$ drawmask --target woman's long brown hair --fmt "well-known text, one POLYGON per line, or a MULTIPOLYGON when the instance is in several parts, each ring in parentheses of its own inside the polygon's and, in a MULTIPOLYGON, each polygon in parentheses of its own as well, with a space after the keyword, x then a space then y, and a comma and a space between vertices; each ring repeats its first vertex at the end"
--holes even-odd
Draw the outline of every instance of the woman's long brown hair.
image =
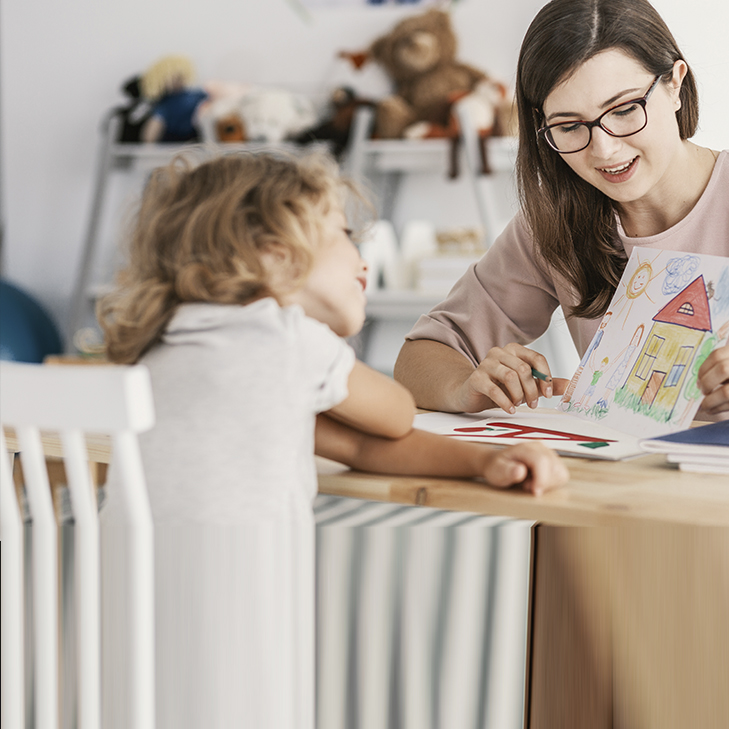
MULTIPOLYGON (((675 62, 684 59, 669 29, 652 5, 645 0, 553 0, 540 10, 528 29, 522 44, 517 68, 516 91, 519 120, 519 143, 516 171, 521 206, 533 234, 538 255, 566 279, 576 292, 578 302, 568 314, 593 319, 604 314, 627 262, 618 240, 616 216, 612 200, 573 172, 561 157, 536 135, 543 121, 543 103, 552 90, 583 63, 602 51, 618 49, 633 57, 651 73, 669 78, 675 62)), ((695 133, 698 122, 698 96, 694 76, 689 68, 680 91, 681 108, 676 112, 680 138, 687 139, 695 133)))

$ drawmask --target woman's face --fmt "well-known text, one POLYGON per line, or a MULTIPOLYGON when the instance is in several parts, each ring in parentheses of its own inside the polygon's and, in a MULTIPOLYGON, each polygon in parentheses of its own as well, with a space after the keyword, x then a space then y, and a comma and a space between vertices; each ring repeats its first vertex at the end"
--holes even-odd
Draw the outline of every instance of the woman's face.
MULTIPOLYGON (((673 78, 668 84, 660 82, 648 100, 646 108, 648 121, 645 129, 631 136, 620 138, 611 136, 599 127, 593 127, 591 141, 585 149, 575 153, 562 155, 563 160, 576 174, 619 204, 630 204, 660 196, 661 190, 671 182, 672 161, 681 144, 675 113, 680 106, 679 96, 680 86, 687 69, 684 62, 678 60, 674 66, 673 78)), ((643 97, 656 77, 637 61, 620 50, 614 49, 600 53, 588 60, 570 76, 553 89, 544 102, 543 109, 546 124, 574 121, 592 121, 608 109, 622 103, 643 97)))

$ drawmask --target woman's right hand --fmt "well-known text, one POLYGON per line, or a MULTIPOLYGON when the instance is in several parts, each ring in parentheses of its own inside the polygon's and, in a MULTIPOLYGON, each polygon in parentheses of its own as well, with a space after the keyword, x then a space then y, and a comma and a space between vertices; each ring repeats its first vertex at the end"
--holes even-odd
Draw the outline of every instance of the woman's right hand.
POLYGON ((554 395, 562 395, 569 381, 561 378, 552 378, 546 358, 539 353, 516 343, 511 343, 503 347, 495 347, 490 350, 486 357, 462 384, 458 393, 463 412, 475 412, 496 406, 511 414, 515 412, 515 407, 525 402, 530 408, 537 408, 540 396, 550 398, 554 395), (545 376, 545 380, 536 377, 531 370, 535 370, 545 376))

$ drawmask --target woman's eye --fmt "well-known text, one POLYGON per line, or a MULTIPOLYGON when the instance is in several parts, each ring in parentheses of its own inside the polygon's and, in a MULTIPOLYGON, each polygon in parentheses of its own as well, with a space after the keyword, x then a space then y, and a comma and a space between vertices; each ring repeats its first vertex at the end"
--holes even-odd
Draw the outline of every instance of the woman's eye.
POLYGON ((570 134, 575 132, 579 130, 583 125, 579 123, 569 124, 559 125, 555 130, 561 134, 570 134))
POLYGON ((632 114, 639 108, 639 104, 629 104, 624 106, 619 107, 611 112, 612 116, 623 117, 628 116, 632 114))

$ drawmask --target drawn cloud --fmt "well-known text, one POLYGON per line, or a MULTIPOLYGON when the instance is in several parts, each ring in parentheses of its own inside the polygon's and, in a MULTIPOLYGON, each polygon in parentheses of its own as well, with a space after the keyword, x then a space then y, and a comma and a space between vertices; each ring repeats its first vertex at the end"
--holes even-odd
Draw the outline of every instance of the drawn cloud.
POLYGON ((668 261, 666 268, 666 275, 662 285, 662 294, 667 295, 676 294, 683 290, 694 279, 694 274, 698 268, 701 260, 695 256, 687 255, 679 258, 673 258, 668 261))

